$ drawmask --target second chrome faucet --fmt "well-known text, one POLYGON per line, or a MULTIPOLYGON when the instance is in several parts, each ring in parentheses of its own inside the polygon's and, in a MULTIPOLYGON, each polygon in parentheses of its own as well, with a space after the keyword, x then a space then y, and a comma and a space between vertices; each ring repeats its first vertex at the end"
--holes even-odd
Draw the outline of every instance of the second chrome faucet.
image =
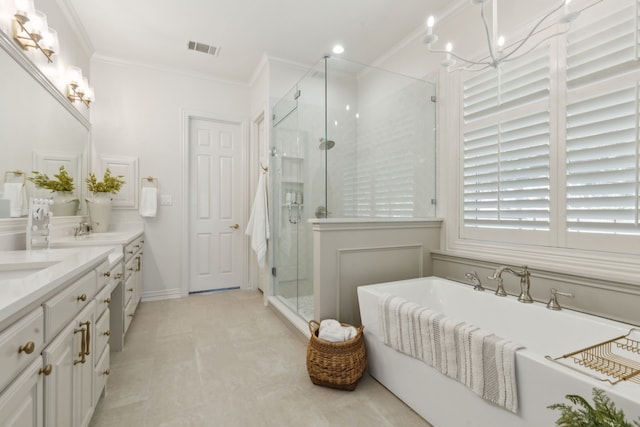
POLYGON ((493 275, 487 278, 498 281, 498 286, 496 290, 496 295, 501 296, 506 296, 507 294, 503 287, 502 272, 508 272, 520 278, 520 285, 521 291, 518 297, 518 301, 525 303, 532 303, 533 300, 529 292, 530 286, 530 273, 527 266, 523 266, 520 270, 515 270, 510 267, 505 266, 501 266, 495 270, 493 275))

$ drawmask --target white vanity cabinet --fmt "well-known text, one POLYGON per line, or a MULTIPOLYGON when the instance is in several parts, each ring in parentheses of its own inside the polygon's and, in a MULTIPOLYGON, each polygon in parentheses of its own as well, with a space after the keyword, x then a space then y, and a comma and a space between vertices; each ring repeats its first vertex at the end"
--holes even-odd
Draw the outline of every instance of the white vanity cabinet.
POLYGON ((46 377, 44 385, 45 397, 45 417, 47 427, 74 427, 87 426, 93 413, 94 404, 93 395, 94 354, 91 350, 92 339, 94 334, 95 302, 91 301, 56 337, 44 351, 44 363, 52 365, 52 373, 46 377))
POLYGON ((124 285, 124 333, 126 333, 134 316, 135 311, 142 295, 142 287, 143 283, 142 274, 142 262, 144 241, 142 235, 125 246, 124 251, 125 270, 124 275, 125 280, 124 285))
POLYGON ((0 420, 3 427, 44 427, 43 410, 43 372, 42 357, 38 354, 31 364, 19 375, 11 385, 0 394, 0 420))

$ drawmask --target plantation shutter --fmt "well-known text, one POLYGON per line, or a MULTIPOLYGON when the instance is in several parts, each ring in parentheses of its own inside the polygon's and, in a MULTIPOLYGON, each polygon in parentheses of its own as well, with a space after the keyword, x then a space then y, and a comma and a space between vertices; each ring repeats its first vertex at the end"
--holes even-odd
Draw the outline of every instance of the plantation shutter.
POLYGON ((627 2, 625 6, 569 34, 567 38, 567 85, 569 89, 569 101, 567 105, 566 142, 566 211, 567 231, 572 232, 619 234, 640 234, 638 218, 639 190, 639 158, 638 125, 639 99, 638 81, 640 76, 637 63, 638 49, 638 31, 637 2, 627 2), (627 74, 624 79, 619 78, 623 74, 627 74))
POLYGON ((549 162, 550 148, 549 107, 550 75, 548 46, 543 46, 520 60, 501 65, 498 70, 490 69, 471 75, 463 84, 464 149, 463 164, 463 214, 465 227, 534 230, 549 230, 550 216, 550 183, 549 162))

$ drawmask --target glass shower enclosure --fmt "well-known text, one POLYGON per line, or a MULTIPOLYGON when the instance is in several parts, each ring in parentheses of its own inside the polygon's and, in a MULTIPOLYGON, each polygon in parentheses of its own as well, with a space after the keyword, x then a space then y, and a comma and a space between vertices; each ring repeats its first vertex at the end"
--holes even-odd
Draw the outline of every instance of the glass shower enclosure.
POLYGON ((273 106, 271 141, 271 192, 270 202, 272 218, 272 289, 275 297, 305 320, 313 319, 313 232, 311 219, 341 218, 429 218, 435 217, 435 87, 433 83, 358 64, 341 58, 326 57, 317 62, 293 88, 273 106))

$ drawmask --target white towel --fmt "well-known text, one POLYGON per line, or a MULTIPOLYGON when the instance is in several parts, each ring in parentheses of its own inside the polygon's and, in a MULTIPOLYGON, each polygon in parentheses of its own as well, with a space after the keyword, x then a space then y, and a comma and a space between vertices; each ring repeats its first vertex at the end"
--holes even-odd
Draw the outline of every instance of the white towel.
POLYGON ((259 179, 251 213, 246 229, 245 234, 251 237, 251 247, 256 253, 258 264, 261 268, 266 264, 267 240, 270 238, 268 208, 267 181, 265 177, 265 173, 261 173, 259 179))
POLYGON ((332 342, 342 342, 350 340, 356 337, 357 331, 355 327, 351 326, 344 326, 336 320, 332 319, 326 319, 322 321, 321 320, 319 329, 318 338, 332 342))
POLYGON ((142 217, 155 217, 157 213, 157 198, 158 196, 156 187, 142 187, 141 198, 139 212, 142 217))
POLYGON ((516 413, 518 407, 515 368, 515 353, 521 346, 500 338, 473 325, 448 318, 444 315, 398 297, 388 295, 378 299, 379 322, 384 343, 398 351, 421 360, 446 375, 464 384, 474 392, 483 398, 516 413))
POLYGON ((24 209, 26 206, 26 194, 24 190, 24 183, 20 182, 4 182, 4 189, 3 198, 10 200, 10 217, 19 217, 23 215, 24 209))

